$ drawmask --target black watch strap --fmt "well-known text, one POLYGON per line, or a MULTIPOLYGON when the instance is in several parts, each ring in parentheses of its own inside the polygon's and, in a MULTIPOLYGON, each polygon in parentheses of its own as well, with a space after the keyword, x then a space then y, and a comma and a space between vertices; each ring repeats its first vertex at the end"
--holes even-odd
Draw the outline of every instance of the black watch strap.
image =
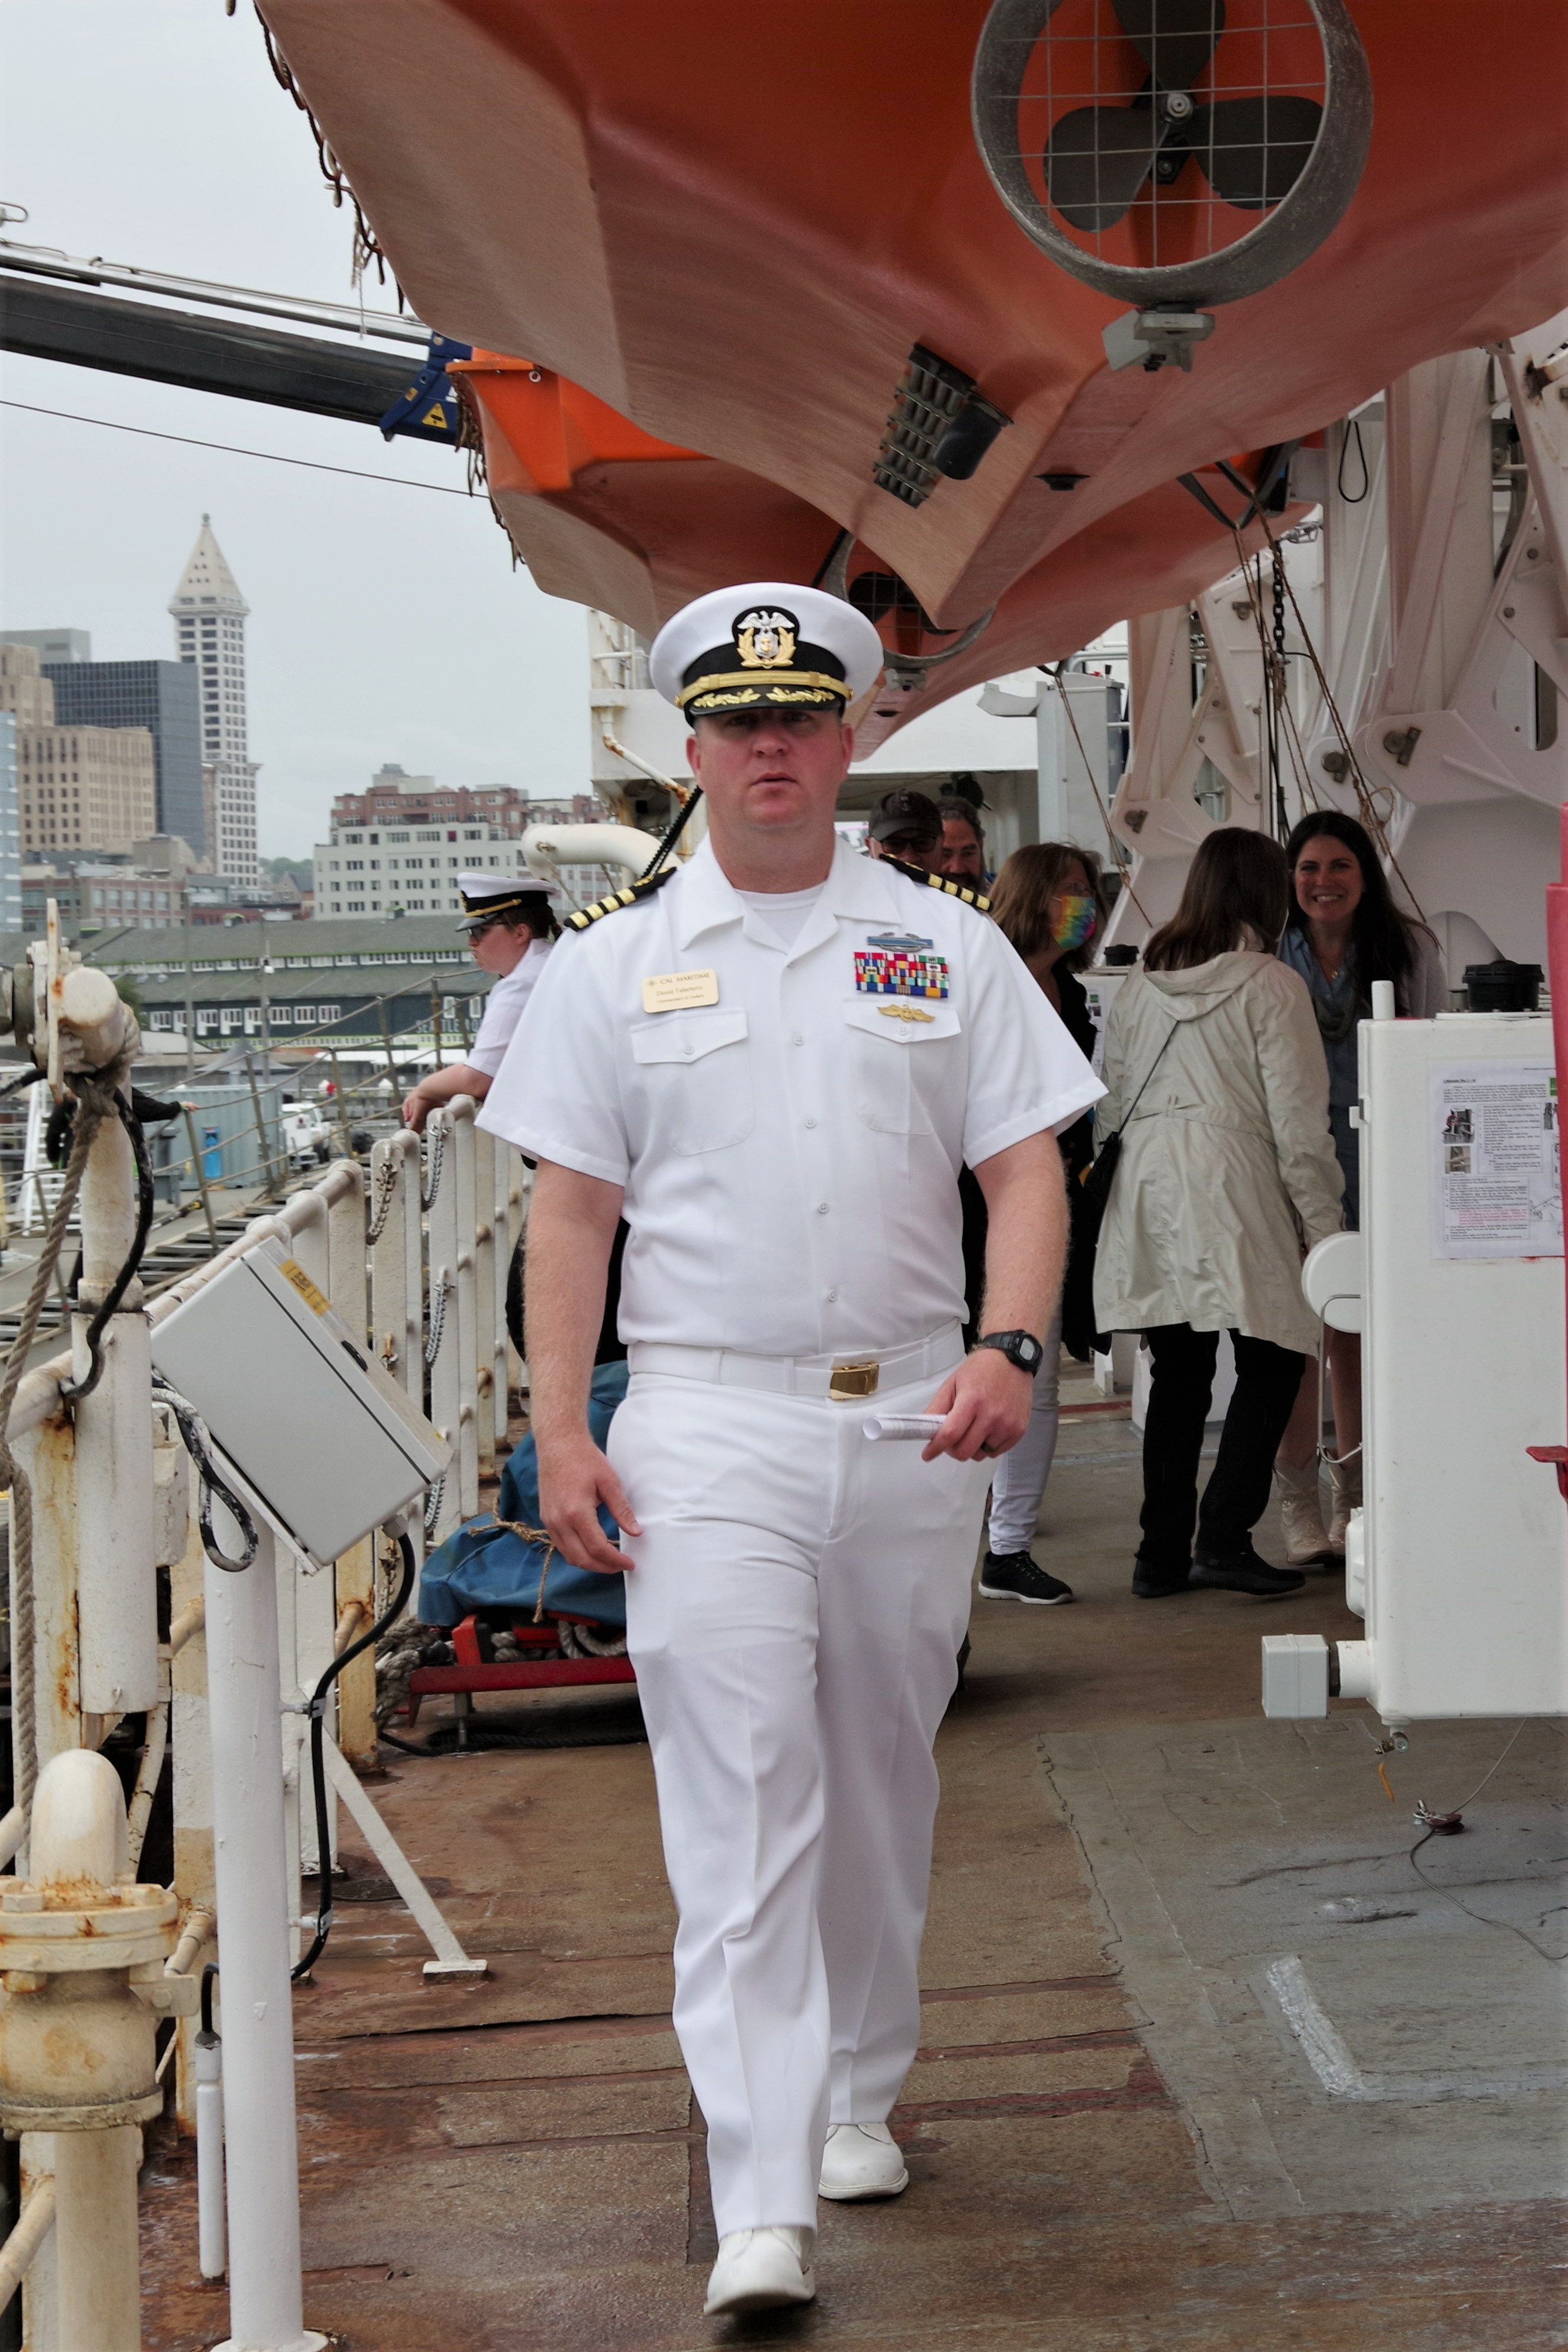
POLYGON ((992 1348, 1004 1354, 1014 1366, 1033 1377, 1040 1370, 1044 1358, 1044 1349, 1040 1340, 1030 1332, 1020 1329, 983 1334, 976 1342, 977 1348, 992 1348))

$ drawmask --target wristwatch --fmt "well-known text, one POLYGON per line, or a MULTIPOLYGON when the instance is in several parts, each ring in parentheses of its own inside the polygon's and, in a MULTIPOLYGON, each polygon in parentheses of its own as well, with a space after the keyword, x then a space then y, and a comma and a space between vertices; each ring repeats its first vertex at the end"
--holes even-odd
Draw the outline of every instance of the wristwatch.
POLYGON ((1032 1377, 1038 1373, 1044 1358, 1044 1350, 1040 1341, 1026 1329, 988 1333, 976 1340, 975 1347, 994 1349, 1004 1354, 1014 1366, 1032 1377))

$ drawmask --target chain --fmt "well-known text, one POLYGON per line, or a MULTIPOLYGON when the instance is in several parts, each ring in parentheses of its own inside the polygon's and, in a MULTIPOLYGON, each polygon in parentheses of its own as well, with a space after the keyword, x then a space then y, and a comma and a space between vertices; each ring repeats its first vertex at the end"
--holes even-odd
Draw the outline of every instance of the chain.
POLYGON ((427 1538, 433 1536, 442 1511, 447 1473, 444 1472, 429 1489, 424 1516, 424 1531, 427 1538))
POLYGON ((432 1206, 439 1190, 444 1160, 445 1132, 444 1122, 435 1126, 431 1135, 429 1161, 430 1176, 428 1192, 421 1192, 421 1210, 427 1213, 432 1206))
POLYGON ((443 1339, 447 1299, 454 1287, 452 1276, 444 1272, 439 1288, 432 1302, 430 1335, 423 1352, 423 1360, 427 1369, 434 1367, 440 1351, 443 1339))
POLYGON ((375 1203, 368 1234, 368 1245, 374 1246, 381 1239, 388 1219, 397 1185, 399 1170, 395 1161, 389 1157, 380 1167, 375 1176, 375 1203))

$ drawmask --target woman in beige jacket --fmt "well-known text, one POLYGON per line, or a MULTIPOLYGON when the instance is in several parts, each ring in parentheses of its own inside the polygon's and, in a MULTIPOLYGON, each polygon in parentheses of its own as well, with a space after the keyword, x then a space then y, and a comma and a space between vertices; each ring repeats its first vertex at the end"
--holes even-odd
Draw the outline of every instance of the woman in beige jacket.
POLYGON ((1099 1240, 1093 1289, 1100 1329, 1140 1329, 1149 1341, 1153 1379, 1144 1446, 1145 1497, 1133 1591, 1160 1598, 1197 1585, 1281 1598, 1304 1581, 1261 1560, 1250 1535, 1268 1501, 1272 1463, 1318 1331, 1299 1282, 1303 1250, 1340 1227, 1343 1182, 1329 1127, 1326 1066, 1306 987, 1274 954, 1288 912, 1289 873, 1280 845, 1253 832, 1227 827, 1208 835, 1196 855, 1176 915, 1148 941, 1143 970, 1121 988, 1107 1025, 1098 1136, 1122 1131, 1121 1151, 1099 1240), (1221 1328, 1231 1332, 1238 1375, 1214 1469, 1198 1508, 1197 1470, 1221 1328))

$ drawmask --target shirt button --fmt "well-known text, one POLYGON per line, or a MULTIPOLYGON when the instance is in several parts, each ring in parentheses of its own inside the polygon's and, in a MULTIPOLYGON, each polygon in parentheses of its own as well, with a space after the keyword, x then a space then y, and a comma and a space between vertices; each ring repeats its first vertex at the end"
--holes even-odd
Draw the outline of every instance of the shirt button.
POLYGON ((682 1050, 683 1055, 688 1057, 691 1055, 693 1049, 692 1045, 688 1042, 683 1044, 682 1050))
POLYGON ((790 1039, 791 1045, 797 1047, 802 1046, 804 1043, 804 1036, 800 1034, 793 1034, 790 1039))
POLYGON ((815 1129, 818 1122, 814 1118, 809 1117, 804 1120, 804 1126, 809 1129, 815 1129))
POLYGON ((828 1303, 835 1303, 840 1296, 837 1288, 830 1288, 825 1294, 825 1298, 828 1303))
POLYGON ((816 1207, 816 1213, 820 1215, 829 1214, 829 1204, 825 1202, 819 1202, 816 1207))

